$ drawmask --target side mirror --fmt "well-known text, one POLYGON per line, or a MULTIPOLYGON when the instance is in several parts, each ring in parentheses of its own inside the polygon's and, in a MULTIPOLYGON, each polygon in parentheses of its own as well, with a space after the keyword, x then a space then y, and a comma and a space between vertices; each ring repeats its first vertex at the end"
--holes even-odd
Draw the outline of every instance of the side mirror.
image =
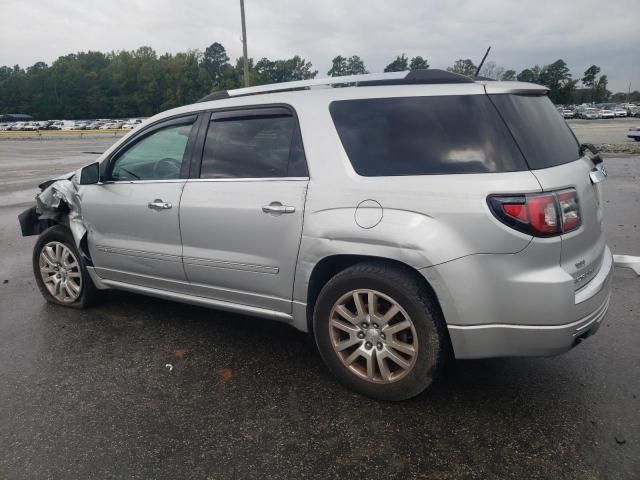
POLYGON ((99 163, 96 162, 87 166, 83 167, 80 174, 80 185, 87 185, 96 184, 100 181, 99 167, 99 163))

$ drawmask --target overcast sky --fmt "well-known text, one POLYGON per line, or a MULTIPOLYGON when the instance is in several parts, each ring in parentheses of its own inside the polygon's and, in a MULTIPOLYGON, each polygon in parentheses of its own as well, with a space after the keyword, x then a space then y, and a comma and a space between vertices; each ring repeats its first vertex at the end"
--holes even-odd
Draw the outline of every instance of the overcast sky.
MULTIPOLYGON (((562 57, 577 79, 592 64, 599 65, 610 80, 609 90, 626 91, 630 81, 632 90, 640 90, 640 12, 638 0, 438 0, 246 0, 249 57, 287 58, 298 54, 311 61, 321 76, 325 76, 334 55, 360 55, 371 72, 381 71, 397 54, 422 55, 435 68, 445 68, 459 58, 471 58, 477 65, 488 45, 493 45, 489 59, 502 66, 519 71, 535 64, 545 65, 562 57)), ((108 51, 150 46, 159 53, 203 49, 215 41, 222 43, 233 60, 241 55, 239 0, 0 0, 2 23, 0 31, 0 64, 28 66, 38 61, 52 62, 59 56, 73 52, 92 50, 108 51)))

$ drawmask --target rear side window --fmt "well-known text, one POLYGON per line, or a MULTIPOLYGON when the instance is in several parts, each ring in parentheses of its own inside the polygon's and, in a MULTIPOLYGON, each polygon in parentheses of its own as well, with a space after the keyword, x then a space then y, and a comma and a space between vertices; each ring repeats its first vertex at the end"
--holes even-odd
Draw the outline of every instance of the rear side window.
POLYGON ((463 96, 410 97, 337 101, 331 103, 330 112, 343 146, 355 171, 361 176, 388 176, 504 172, 526 170, 527 166, 511 135, 487 95, 468 95, 463 96))
POLYGON ((200 178, 259 178, 297 176, 306 176, 306 165, 295 118, 290 115, 252 116, 221 118, 210 121, 204 148, 200 178))
POLYGON ((544 96, 533 96, 509 94, 503 95, 491 95, 490 97, 500 112, 521 149, 530 168, 534 170, 547 168, 575 161, 580 157, 578 142, 561 114, 557 111, 548 97, 544 96))

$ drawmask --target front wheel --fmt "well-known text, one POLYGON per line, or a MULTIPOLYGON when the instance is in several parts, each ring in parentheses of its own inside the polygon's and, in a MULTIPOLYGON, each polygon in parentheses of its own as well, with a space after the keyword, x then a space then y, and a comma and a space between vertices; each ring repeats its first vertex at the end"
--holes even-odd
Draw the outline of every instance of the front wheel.
POLYGON ((424 391, 433 381, 444 360, 447 341, 445 326, 435 300, 416 276, 400 267, 373 262, 359 264, 340 272, 327 283, 320 293, 314 311, 314 333, 321 356, 333 374, 346 386, 362 394, 378 399, 392 401, 408 399, 424 391))
POLYGON ((98 300, 99 294, 88 273, 83 258, 75 245, 74 239, 68 229, 60 225, 56 225, 43 232, 38 239, 34 248, 32 260, 34 273, 38 287, 46 300, 52 303, 77 308, 84 308, 98 300))

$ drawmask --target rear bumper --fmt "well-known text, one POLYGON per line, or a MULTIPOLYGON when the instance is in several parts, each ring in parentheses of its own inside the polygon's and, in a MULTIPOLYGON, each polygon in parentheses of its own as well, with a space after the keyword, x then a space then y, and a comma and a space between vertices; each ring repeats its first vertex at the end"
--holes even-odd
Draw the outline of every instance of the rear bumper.
MULTIPOLYGON (((500 267, 502 278, 494 275, 490 282, 485 267, 476 275, 469 264, 473 259, 468 257, 459 268, 452 265, 440 271, 445 277, 429 278, 441 301, 455 357, 461 359, 526 356, 551 356, 567 351, 595 332, 605 317, 610 301, 613 260, 610 250, 605 247, 602 263, 597 273, 590 282, 578 291, 573 290, 573 280, 561 267, 547 268, 523 276, 509 271, 507 265, 514 264, 514 270, 523 267, 521 263, 512 260, 500 267), (464 297, 440 295, 446 282, 450 284, 452 279, 459 292, 464 292, 464 297), (460 270, 457 274, 445 281, 455 270, 460 270)), ((496 264, 497 256, 482 262, 483 266, 496 264)))
POLYGON ((607 295, 604 302, 593 312, 578 321, 563 325, 544 326, 528 325, 509 325, 449 326, 449 333, 454 349, 456 358, 462 359, 523 356, 551 356, 565 352, 596 332, 606 315, 609 305, 610 295, 607 295))

